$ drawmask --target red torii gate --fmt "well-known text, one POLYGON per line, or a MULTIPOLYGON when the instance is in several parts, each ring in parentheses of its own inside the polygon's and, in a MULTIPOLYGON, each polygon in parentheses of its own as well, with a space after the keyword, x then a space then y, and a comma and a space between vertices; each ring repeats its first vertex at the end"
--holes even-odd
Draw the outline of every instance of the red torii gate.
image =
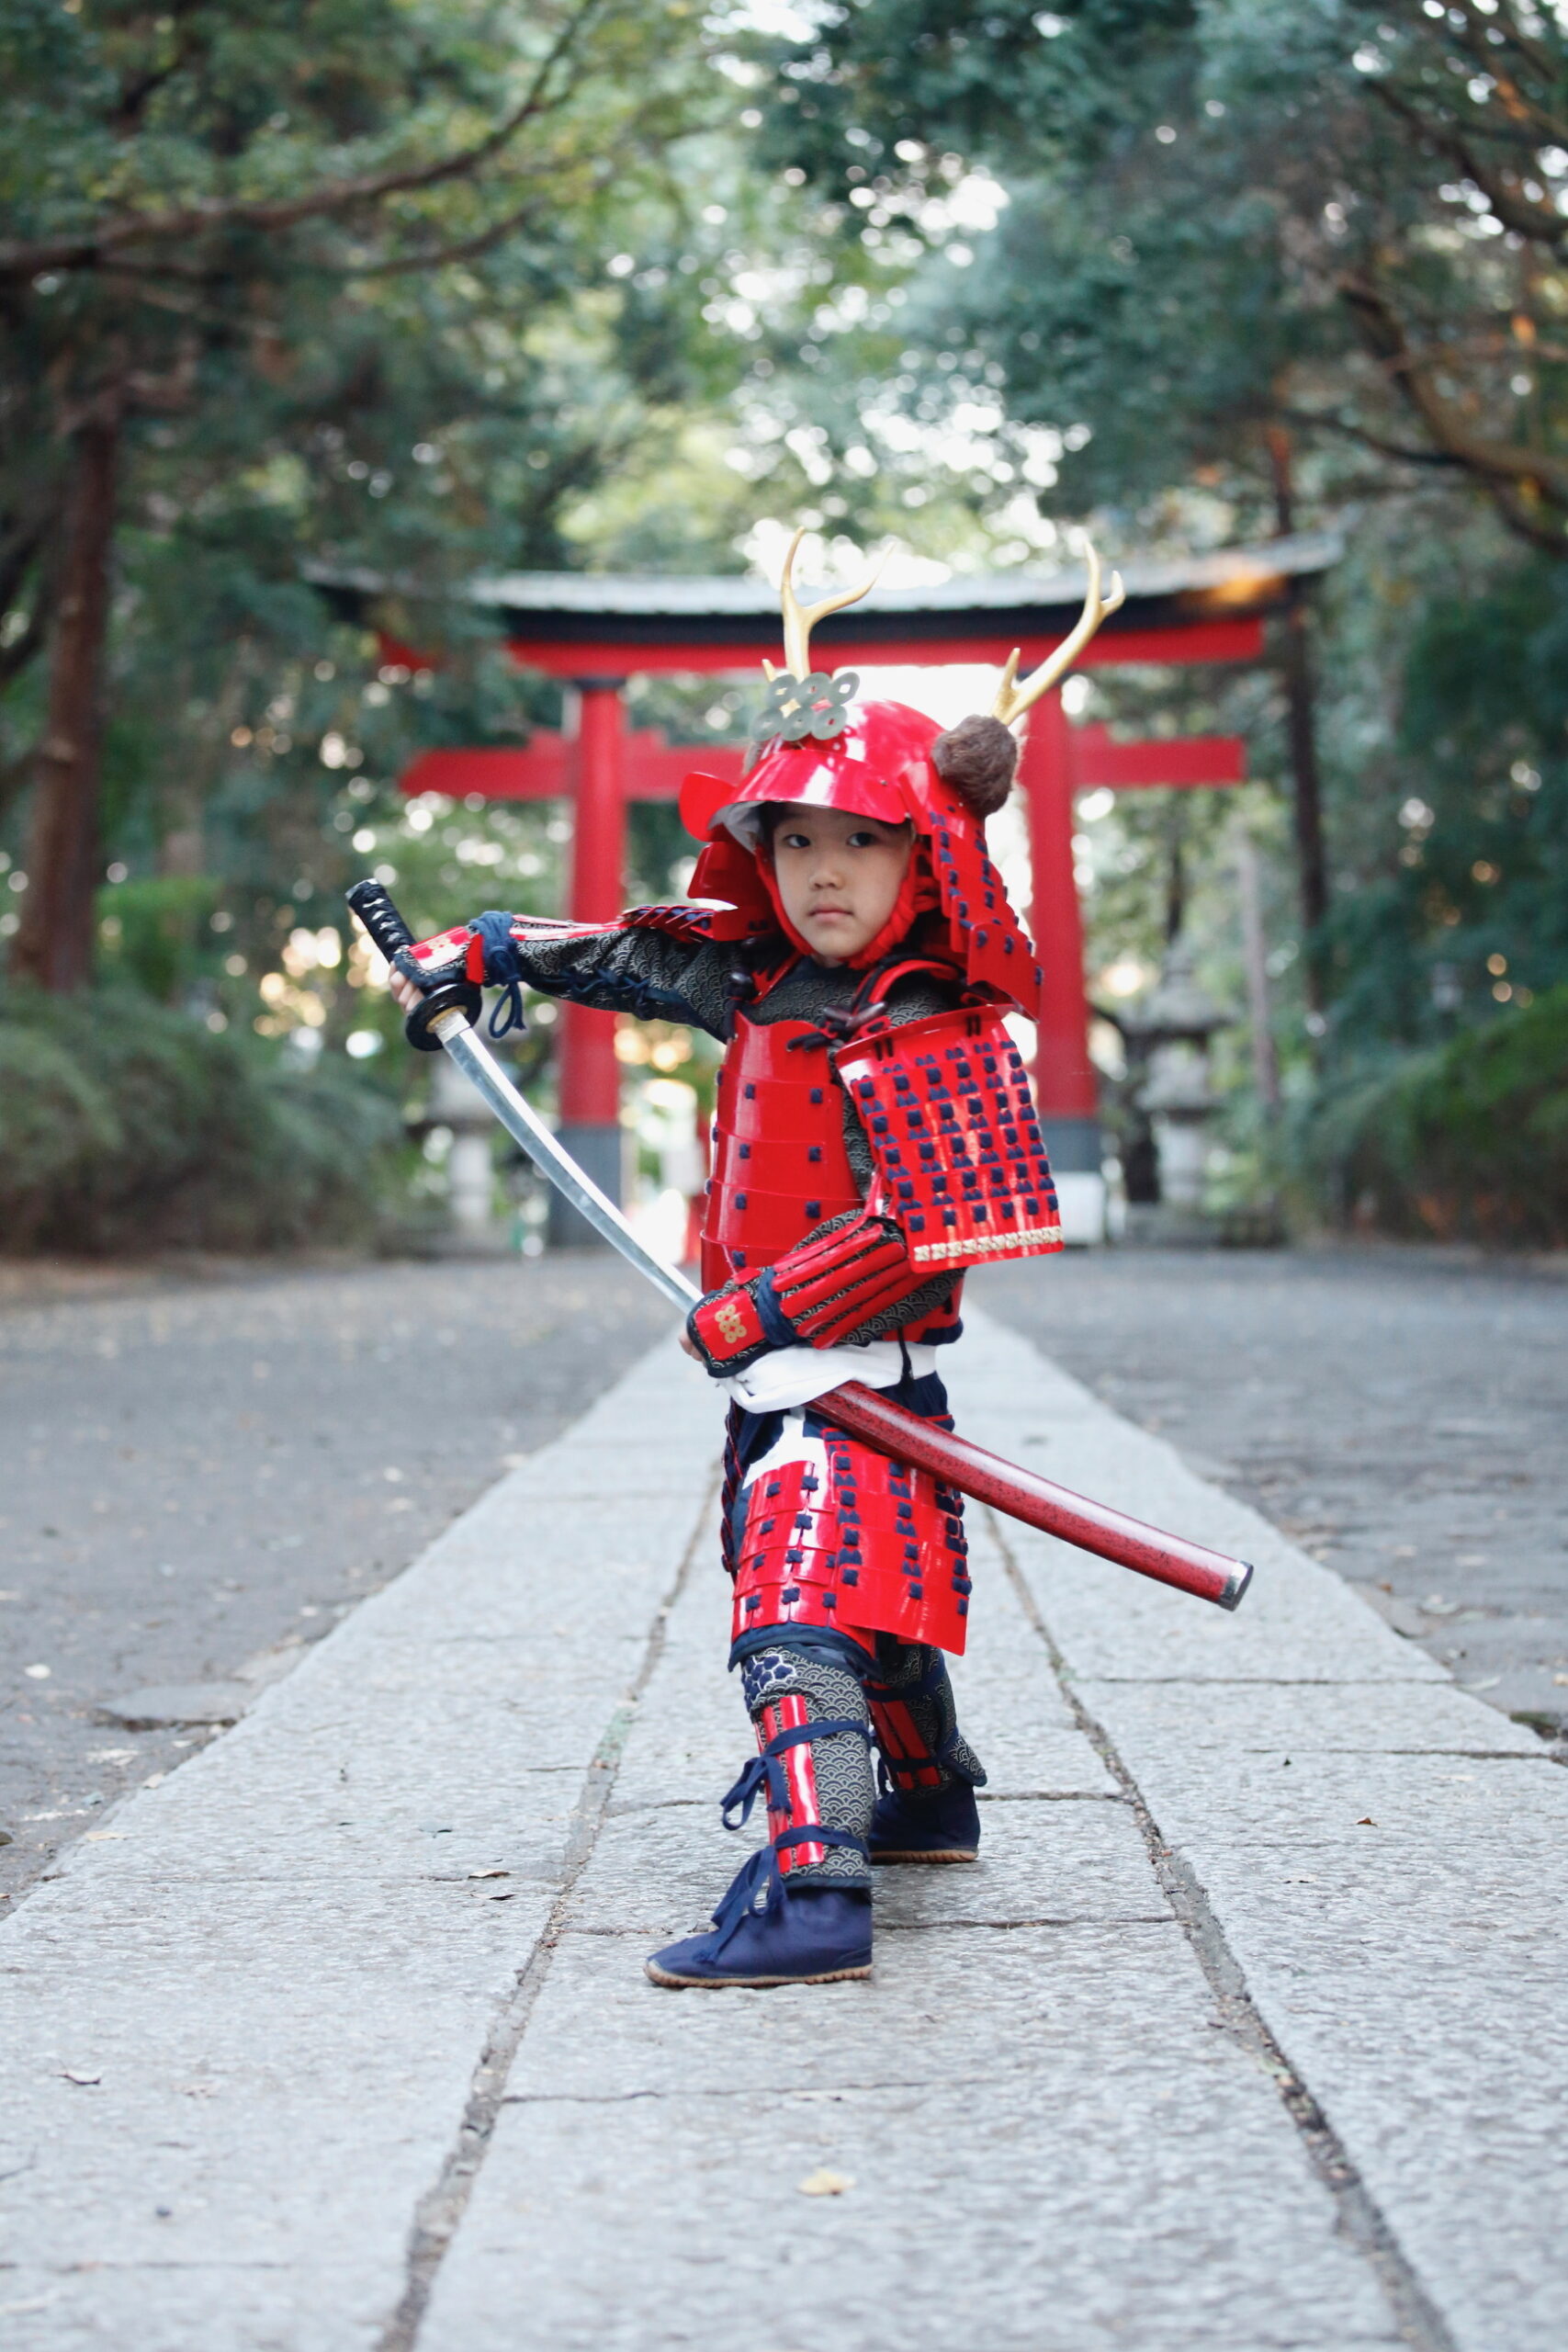
MULTIPOLYGON (((498 797, 570 797, 576 805, 569 914, 581 922, 609 922, 624 905, 625 808, 628 798, 671 798, 690 764, 724 774, 739 753, 676 746, 625 729, 623 691, 632 674, 750 672, 780 657, 779 620, 771 592, 756 581, 523 574, 476 584, 471 594, 493 612, 514 661, 575 685, 578 724, 573 737, 537 736, 525 750, 434 751, 423 756, 401 780, 404 792, 498 797)), ((1057 690, 1033 707, 1019 768, 1028 808, 1033 884, 1031 926, 1045 977, 1039 1011, 1036 1085, 1042 1124, 1059 1174, 1099 1177, 1098 1079, 1089 1056, 1081 919, 1072 862, 1073 795, 1086 786, 1234 785, 1245 775, 1241 744, 1224 737, 1117 744, 1100 728, 1072 728, 1057 690)), ((1127 600, 1087 649, 1081 666, 1248 661, 1262 652, 1264 617, 1286 604, 1295 580, 1328 568, 1338 544, 1325 537, 1287 539, 1179 561, 1123 565, 1127 600)), ((882 594, 818 626, 813 644, 828 668, 1001 663, 1016 644, 1032 667, 1068 634, 1082 601, 1082 572, 998 574, 882 594)), ((560 1103, 563 1138, 607 1191, 619 1191, 618 1068, 610 1018, 573 1005, 565 1009, 560 1103)), ((321 584, 360 619, 373 617, 375 582, 321 579, 321 584)))

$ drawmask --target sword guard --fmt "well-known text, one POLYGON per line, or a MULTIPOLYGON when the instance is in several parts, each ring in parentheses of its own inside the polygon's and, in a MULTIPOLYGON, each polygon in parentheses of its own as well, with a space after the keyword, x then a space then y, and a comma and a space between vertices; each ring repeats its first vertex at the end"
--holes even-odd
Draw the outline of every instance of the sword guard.
POLYGON ((482 1010, 482 990, 477 984, 460 978, 445 980, 429 989, 423 1001, 405 1020, 404 1032, 407 1044, 423 1053, 443 1051, 443 1040, 431 1031, 435 1016, 456 1010, 461 1011, 468 1027, 477 1025, 482 1010))

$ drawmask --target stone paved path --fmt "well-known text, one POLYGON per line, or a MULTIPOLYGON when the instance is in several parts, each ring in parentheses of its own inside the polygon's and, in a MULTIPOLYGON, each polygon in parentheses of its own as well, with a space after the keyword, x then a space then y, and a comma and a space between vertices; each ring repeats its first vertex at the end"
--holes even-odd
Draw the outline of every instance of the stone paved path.
POLYGON ((1568 1267, 1437 1250, 1359 1247, 1266 1252, 1129 1250, 1073 1254, 977 1273, 968 1293, 1047 1351, 1117 1409, 1169 1439, 1195 1468, 1237 1493, 1363 1589, 1364 1597, 1493 1706, 1553 1731, 1568 1724, 1568 1267))
POLYGON ((1568 1783, 1534 1735, 1478 1703, 1324 1567, 995 1324, 967 1340, 954 1391, 961 1421, 1050 1474, 1257 1559, 1255 1591, 1227 1618, 1011 1527, 976 1526, 976 1643, 959 1686, 967 1725, 993 1771, 976 1869, 886 1874, 872 1984, 739 1996, 658 1993, 639 1973, 650 1940, 695 1926, 739 1858, 712 1805, 746 1747, 739 1702, 722 1674, 723 1589, 711 1556, 713 1406, 669 1342, 344 1622, 232 1732, 93 1831, 0 1928, 0 2318, 17 2352, 144 2344, 159 2352, 1099 2352, 1101 2347, 1554 2352, 1568 2324, 1562 1853, 1568 1783))
POLYGON ((178 1764, 208 1735, 190 1724, 128 1731, 101 1711, 142 1688, 228 1683, 237 1699, 282 1668, 414 1556, 507 1466, 549 1439, 668 1326, 670 1313, 636 1276, 603 1251, 533 1261, 218 1266, 202 1281, 183 1271, 0 1268, 0 1903, 11 1898, 123 1791, 178 1764), (406 1410, 394 1400, 399 1382, 418 1390, 406 1410))

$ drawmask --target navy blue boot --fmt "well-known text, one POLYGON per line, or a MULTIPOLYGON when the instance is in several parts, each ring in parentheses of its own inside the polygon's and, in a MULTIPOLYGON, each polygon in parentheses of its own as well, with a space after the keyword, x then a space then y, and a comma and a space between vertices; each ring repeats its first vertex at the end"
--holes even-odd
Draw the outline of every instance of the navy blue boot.
POLYGON ((956 1779, 937 1789, 890 1789, 879 1798, 874 1808, 869 1841, 870 1860, 875 1864, 906 1863, 939 1864, 974 1862, 977 1858, 980 1826, 975 1790, 966 1781, 956 1779))
POLYGON ((766 1846, 749 1860, 714 1914, 713 1931, 666 1946, 645 1962, 646 1973, 657 1984, 673 1988, 731 1985, 762 1987, 867 1978, 872 1973, 872 1909, 869 1890, 818 1881, 794 1888, 778 1871, 775 1849, 766 1846))

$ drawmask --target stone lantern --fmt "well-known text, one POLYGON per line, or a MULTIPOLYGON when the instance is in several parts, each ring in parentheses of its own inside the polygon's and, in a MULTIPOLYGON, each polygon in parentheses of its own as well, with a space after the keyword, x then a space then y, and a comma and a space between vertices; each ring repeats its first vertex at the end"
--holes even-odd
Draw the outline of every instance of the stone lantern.
POLYGON ((456 1064, 443 1053, 434 1058, 427 1122, 449 1128, 453 1137, 446 1159, 447 1196, 453 1240, 461 1246, 482 1249, 503 1246, 494 1226, 492 1140, 495 1120, 456 1064))
POLYGON ((1119 1015, 1130 1049, 1145 1070, 1140 1102, 1150 1121, 1158 1161, 1159 1206, 1134 1213, 1135 1227, 1151 1239, 1201 1233, 1209 1144, 1208 1127, 1215 1106, 1210 1063, 1211 1038, 1231 1017, 1200 987, 1194 976, 1192 953, 1179 939, 1168 948, 1159 982, 1146 1001, 1119 1015))

